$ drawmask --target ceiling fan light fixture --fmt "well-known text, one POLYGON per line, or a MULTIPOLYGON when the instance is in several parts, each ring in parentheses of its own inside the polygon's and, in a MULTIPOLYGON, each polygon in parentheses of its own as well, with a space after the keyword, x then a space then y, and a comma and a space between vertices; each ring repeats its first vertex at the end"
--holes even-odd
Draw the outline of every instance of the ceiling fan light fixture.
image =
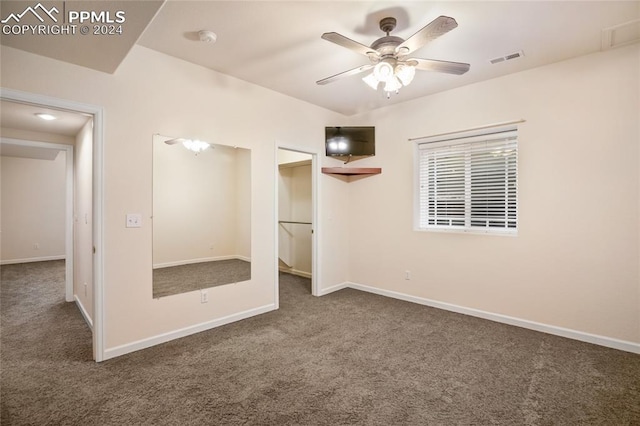
POLYGON ((322 85, 335 81, 341 78, 358 74, 373 68, 373 72, 362 79, 368 86, 377 91, 380 87, 380 83, 384 83, 383 87, 388 99, 392 91, 398 93, 403 86, 408 86, 414 78, 416 70, 434 71, 460 75, 469 71, 470 64, 465 63, 418 58, 406 59, 406 56, 419 49, 428 43, 456 28, 458 24, 454 18, 446 16, 439 16, 407 39, 390 35, 396 26, 396 19, 392 17, 386 17, 380 20, 380 28, 386 35, 379 38, 369 45, 363 44, 335 32, 322 33, 321 38, 350 50, 368 57, 370 64, 362 66, 316 81, 317 84, 322 85))
POLYGON ((387 80, 384 89, 387 92, 396 92, 402 87, 402 83, 400 81, 396 76, 393 76, 387 80))
POLYGON ((371 73, 361 79, 366 83, 366 84, 374 90, 377 90, 380 82, 375 76, 373 73, 371 73))
POLYGON ((373 70, 373 74, 379 82, 385 82, 393 76, 394 70, 393 66, 389 63, 384 61, 377 63, 373 70))
POLYGON ((399 79, 403 86, 408 86, 412 81, 415 75, 415 67, 409 65, 403 64, 399 64, 396 68, 395 76, 399 79))
POLYGON ((186 139, 182 141, 183 146, 187 149, 191 151, 196 153, 196 154, 201 152, 210 147, 210 144, 206 142, 198 140, 194 140, 186 139))
POLYGON ((376 91, 381 83, 385 83, 384 88, 384 92, 398 92, 401 87, 409 85, 415 76, 415 67, 405 64, 398 64, 395 68, 388 62, 382 62, 377 64, 373 72, 362 79, 368 86, 376 91))

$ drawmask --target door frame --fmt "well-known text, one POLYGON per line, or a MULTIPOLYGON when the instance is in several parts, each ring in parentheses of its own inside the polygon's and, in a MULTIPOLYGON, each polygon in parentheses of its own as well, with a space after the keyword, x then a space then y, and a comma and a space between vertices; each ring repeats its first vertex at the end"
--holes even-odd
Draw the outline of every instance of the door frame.
POLYGON ((319 155, 318 151, 304 147, 281 143, 276 142, 274 152, 274 190, 275 194, 274 201, 274 238, 275 244, 274 248, 275 256, 274 262, 275 276, 274 284, 275 298, 275 308, 279 310, 279 264, 278 260, 279 242, 279 225, 278 221, 279 215, 279 198, 278 183, 279 175, 278 152, 281 149, 311 155, 312 217, 312 229, 311 290, 312 296, 319 296, 319 288, 320 272, 318 266, 320 263, 320 254, 318 240, 320 233, 320 228, 318 219, 319 203, 319 170, 318 161, 319 155))
POLYGON ((104 314, 104 225, 103 221, 104 215, 104 156, 103 152, 104 140, 104 112, 103 107, 43 95, 4 88, 0 88, 0 99, 18 103, 22 103, 86 114, 93 116, 93 216, 93 227, 92 231, 94 252, 93 263, 93 334, 93 357, 96 362, 103 361, 105 357, 104 348, 104 331, 105 327, 104 314))

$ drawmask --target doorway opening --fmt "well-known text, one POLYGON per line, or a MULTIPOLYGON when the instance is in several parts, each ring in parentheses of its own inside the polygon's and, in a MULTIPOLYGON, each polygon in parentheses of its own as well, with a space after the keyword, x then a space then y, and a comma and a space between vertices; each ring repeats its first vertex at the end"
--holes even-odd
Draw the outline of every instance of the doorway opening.
MULTIPOLYGON (((97 362, 104 359, 102 308, 102 234, 102 109, 98 107, 24 92, 3 89, 0 93, 3 156, 9 153, 27 162, 47 153, 57 158, 64 155, 65 173, 64 194, 57 194, 65 199, 63 210, 64 222, 64 242, 56 241, 64 247, 61 257, 65 259, 65 301, 75 302, 92 332, 93 357, 97 362), (43 113, 49 114, 49 121, 36 116, 43 113)), ((22 257, 13 255, 14 260, 27 262, 46 259, 28 253, 22 257)), ((42 248, 38 242, 28 241, 28 248, 35 250, 42 248)))
POLYGON ((277 150, 277 187, 276 237, 277 241, 276 252, 277 270, 276 289, 277 293, 276 302, 279 298, 279 289, 281 273, 301 278, 298 282, 303 284, 307 287, 306 291, 313 295, 318 295, 317 286, 317 226, 317 187, 316 153, 294 148, 279 146, 277 150))
MULTIPOLYGON (((73 218, 74 194, 74 145, 8 138, 3 135, 14 132, 14 128, 7 128, 8 121, 1 117, 0 122, 3 132, 0 142, 2 217, 2 244, 0 264, 5 265, 58 260, 65 260, 65 284, 64 297, 67 302, 73 302, 74 263, 73 218)), ((1 109, 11 108, 7 102, 2 102, 1 109)))

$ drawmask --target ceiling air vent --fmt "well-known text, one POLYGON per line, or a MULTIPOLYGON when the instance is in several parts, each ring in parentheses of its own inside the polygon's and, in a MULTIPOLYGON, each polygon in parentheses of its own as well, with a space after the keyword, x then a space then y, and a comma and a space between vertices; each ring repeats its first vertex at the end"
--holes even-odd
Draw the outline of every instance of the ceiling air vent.
POLYGON ((496 64, 502 62, 519 58, 524 56, 524 55, 523 51, 518 51, 504 56, 495 58, 490 60, 491 65, 492 64, 496 64))
POLYGON ((607 28, 602 30, 602 50, 606 50, 617 47, 634 43, 640 41, 640 19, 636 19, 622 24, 607 28))

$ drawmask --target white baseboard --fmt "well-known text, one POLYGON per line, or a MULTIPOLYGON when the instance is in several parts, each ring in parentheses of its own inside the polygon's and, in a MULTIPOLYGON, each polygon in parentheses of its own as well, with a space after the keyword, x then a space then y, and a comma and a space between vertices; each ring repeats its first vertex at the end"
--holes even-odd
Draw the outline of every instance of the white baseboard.
POLYGON ((86 310, 83 305, 81 301, 76 294, 75 296, 74 294, 74 300, 82 315, 89 327, 92 331, 93 333, 93 323, 91 318, 86 310))
POLYGON ((235 259, 242 260, 250 262, 250 258, 244 256, 236 255, 230 255, 228 256, 223 256, 204 258, 190 259, 168 262, 153 265, 153 269, 158 269, 162 268, 194 264, 208 262, 227 260, 231 260, 235 259))
POLYGON ((304 271, 300 271, 295 269, 282 266, 279 266, 279 271, 287 273, 305 278, 312 278, 312 274, 308 272, 304 271))
POLYGON ((62 260, 66 259, 66 255, 57 255, 55 256, 49 256, 29 258, 19 259, 14 259, 4 260, 0 261, 0 265, 18 264, 23 263, 39 262, 43 261, 62 260))
POLYGON ((319 294, 319 296, 323 296, 343 289, 348 288, 350 283, 344 282, 346 283, 343 283, 326 288, 320 289, 319 294))
POLYGON ((640 354, 640 343, 631 342, 560 327, 536 322, 461 306, 410 295, 402 293, 350 282, 346 282, 340 285, 332 287, 323 291, 321 295, 327 294, 341 288, 350 288, 397 299, 476 317, 546 333, 620 350, 633 353, 640 354))
POLYGON ((104 360, 106 360, 130 353, 174 340, 241 320, 275 310, 276 308, 274 303, 242 312, 202 323, 180 329, 137 341, 104 350, 104 360))

